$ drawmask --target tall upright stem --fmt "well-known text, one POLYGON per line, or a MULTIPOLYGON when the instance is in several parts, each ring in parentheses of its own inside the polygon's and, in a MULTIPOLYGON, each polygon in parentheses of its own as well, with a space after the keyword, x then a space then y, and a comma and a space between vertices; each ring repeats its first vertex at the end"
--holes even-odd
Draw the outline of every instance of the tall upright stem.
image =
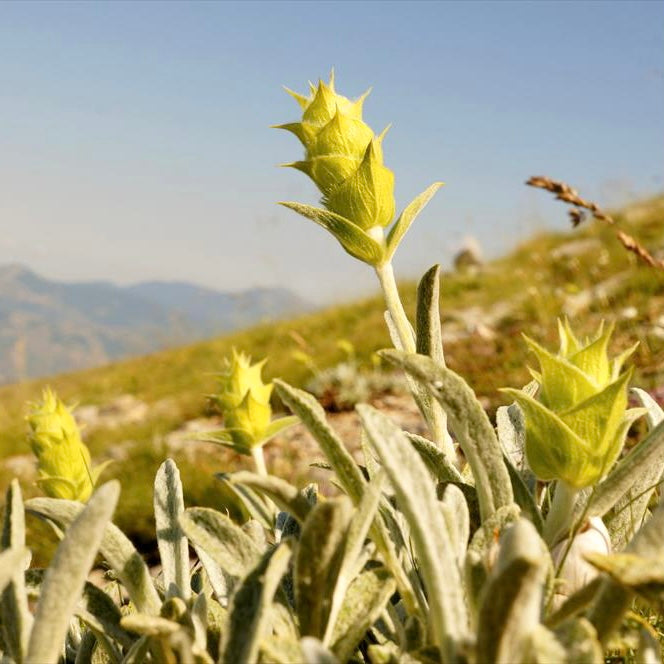
POLYGON ((262 445, 258 445, 251 449, 251 454, 258 474, 263 476, 267 476, 267 470, 265 462, 263 447, 262 445))
MULTIPOLYGON (((382 288, 387 308, 403 349, 410 353, 415 353, 417 348, 412 328, 405 312, 398 290, 392 265, 388 262, 375 268, 382 288)), ((440 444, 445 455, 454 463, 456 462, 456 454, 452 440, 447 431, 447 419, 441 405, 433 398, 421 399, 417 392, 416 386, 411 385, 411 391, 416 401, 420 407, 430 429, 434 440, 440 444)))
POLYGON ((558 541, 566 536, 573 523, 575 514, 574 509, 579 490, 572 487, 567 484, 562 480, 558 480, 551 508, 545 521, 543 534, 545 540, 549 546, 555 545, 558 541))
POLYGON ((380 282, 383 291, 388 312, 397 331, 402 346, 405 351, 413 354, 416 350, 415 340, 413 336, 412 329, 405 312, 399 295, 392 264, 389 262, 376 267, 376 272, 380 282))

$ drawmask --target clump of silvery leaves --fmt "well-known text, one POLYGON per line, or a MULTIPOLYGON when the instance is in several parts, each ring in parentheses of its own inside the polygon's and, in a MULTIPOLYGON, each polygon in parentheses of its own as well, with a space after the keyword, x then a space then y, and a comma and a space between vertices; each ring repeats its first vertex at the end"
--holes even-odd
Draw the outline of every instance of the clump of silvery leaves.
POLYGON ((315 371, 313 377, 305 384, 305 389, 317 398, 326 411, 335 412, 352 410, 357 404, 370 401, 378 397, 386 395, 398 395, 407 393, 407 385, 403 374, 393 371, 386 371, 378 367, 363 368, 353 356, 346 360, 326 369, 315 371))
POLYGON ((162 570, 155 579, 132 544, 111 522, 121 488, 116 480, 92 490, 77 464, 62 463, 62 458, 89 460, 63 406, 53 397, 36 406, 28 420, 45 496, 23 503, 18 482, 13 482, 7 496, 0 557, 1 653, 7 662, 253 662, 370 663, 601 662, 608 650, 634 647, 641 662, 660 662, 660 647, 652 624, 630 612, 636 605, 660 608, 664 597, 664 509, 655 496, 664 463, 664 413, 642 390, 632 390, 642 408, 627 408, 628 353, 609 358, 610 327, 582 341, 565 321, 560 323, 560 347, 555 353, 527 340, 539 363, 528 386, 509 392, 515 403, 499 409, 495 428, 465 380, 444 365, 438 306, 439 268, 431 268, 420 281, 415 324, 412 328, 399 302, 389 260, 408 227, 433 192, 418 197, 392 224, 391 179, 382 162, 381 140, 361 120, 362 99, 354 103, 334 92, 333 82, 313 86, 309 97, 293 93, 303 111, 302 122, 286 126, 304 143, 307 160, 298 164, 322 188, 324 209, 288 204, 332 231, 348 252, 374 267, 385 292, 388 325, 396 349, 381 352, 383 358, 409 375, 409 387, 432 433, 426 438, 401 431, 386 415, 366 404, 356 406, 363 427, 361 463, 357 463, 327 421, 324 410, 311 394, 275 379, 277 396, 309 430, 326 457, 338 495, 325 499, 313 485, 298 487, 268 473, 261 452, 266 440, 293 422, 292 418, 272 419, 269 398, 273 385, 261 382, 261 366, 236 353, 220 380, 219 402, 225 409, 226 428, 209 438, 253 458, 256 470, 219 475, 244 518, 237 524, 224 511, 185 505, 177 465, 169 459, 158 470, 154 490, 155 525, 162 570), (24 519, 26 510, 49 522, 62 541, 48 570, 30 569, 24 519), (649 433, 626 453, 623 448, 628 426, 640 415, 648 420, 649 433), (86 579, 98 555, 109 572, 106 586, 94 586, 86 579))

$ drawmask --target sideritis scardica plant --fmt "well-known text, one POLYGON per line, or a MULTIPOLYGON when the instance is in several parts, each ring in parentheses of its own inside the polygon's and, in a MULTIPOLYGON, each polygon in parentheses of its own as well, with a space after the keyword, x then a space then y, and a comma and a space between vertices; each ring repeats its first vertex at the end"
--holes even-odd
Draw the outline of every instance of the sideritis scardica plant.
MULTIPOLYGON (((625 455, 620 452, 628 413, 625 393, 629 376, 606 353, 608 330, 581 344, 566 325, 557 355, 529 342, 541 362, 534 384, 512 394, 517 402, 498 410, 495 429, 466 381, 444 365, 438 306, 438 269, 428 270, 419 285, 416 323, 413 327, 403 311, 390 267, 391 253, 427 197, 403 211, 386 236, 380 236, 393 205, 392 179, 381 162, 379 139, 361 126, 360 106, 321 86, 299 100, 304 114, 299 131, 311 173, 323 193, 324 209, 292 206, 329 228, 349 251, 375 267, 385 291, 388 325, 397 350, 382 351, 383 358, 408 372, 413 392, 431 429, 431 439, 401 431, 386 415, 364 404, 356 407, 362 426, 361 457, 354 460, 312 395, 275 379, 275 394, 298 416, 319 444, 340 495, 325 499, 314 485, 299 487, 272 475, 257 461, 257 472, 225 473, 219 477, 246 517, 235 524, 223 510, 186 506, 176 464, 168 459, 157 472, 154 494, 155 524, 162 571, 154 578, 133 545, 110 521, 120 490, 116 481, 97 488, 87 503, 51 497, 23 501, 16 481, 7 496, 0 560, 0 649, 6 662, 256 662, 478 664, 489 662, 601 662, 610 649, 638 648, 640 661, 659 661, 657 634, 646 619, 622 623, 636 598, 657 608, 664 596, 664 508, 651 499, 664 463, 664 413, 640 390, 634 393, 647 411, 650 433, 625 455), (26 570, 24 510, 48 521, 62 540, 48 570, 26 570), (615 553, 587 549, 584 536, 599 520, 615 553), (85 581, 98 553, 109 570, 107 586, 99 588, 85 581), (349 160, 335 162, 321 135, 329 124, 349 160), (599 576, 566 574, 587 561, 599 576), (569 582, 564 595, 557 591, 561 575, 569 582), (324 168, 347 175, 336 181, 324 168)), ((237 354, 219 383, 219 402, 226 411, 225 443, 249 451, 260 448, 269 428, 267 395, 258 367, 237 354)))

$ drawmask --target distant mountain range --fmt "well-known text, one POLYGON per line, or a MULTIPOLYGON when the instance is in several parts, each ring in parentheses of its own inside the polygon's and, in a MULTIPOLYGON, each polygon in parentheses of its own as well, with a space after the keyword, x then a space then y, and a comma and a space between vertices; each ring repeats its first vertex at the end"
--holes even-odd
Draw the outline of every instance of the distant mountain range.
POLYGON ((258 288, 237 292, 218 291, 183 282, 145 282, 125 287, 102 281, 69 283, 47 280, 20 264, 0 266, 0 384, 23 379, 95 366, 126 356, 144 354, 166 347, 183 344, 267 320, 271 320, 312 309, 311 305, 285 288, 258 288))

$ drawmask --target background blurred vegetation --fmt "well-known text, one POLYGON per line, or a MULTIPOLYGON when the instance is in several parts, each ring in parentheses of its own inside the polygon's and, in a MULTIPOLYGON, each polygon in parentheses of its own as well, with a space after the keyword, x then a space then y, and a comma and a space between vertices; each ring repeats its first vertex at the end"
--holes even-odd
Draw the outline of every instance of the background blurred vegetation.
MULTIPOLYGON (((348 357, 336 341, 346 338, 353 346, 357 362, 369 365, 374 351, 390 345, 383 320, 382 298, 373 297, 280 323, 261 326, 219 338, 78 373, 66 374, 0 388, 0 489, 3 493, 14 475, 17 459, 30 463, 25 420, 26 402, 38 398, 44 385, 51 385, 67 403, 103 405, 127 393, 150 406, 140 421, 112 427, 97 426, 82 434, 96 462, 115 458, 102 479, 119 478, 123 487, 115 521, 146 554, 153 550, 152 481, 159 464, 171 453, 182 471, 186 504, 221 506, 224 502, 224 487, 212 474, 242 467, 248 461, 213 445, 196 445, 192 454, 184 447, 177 453, 167 452, 163 438, 190 420, 211 414, 206 395, 214 391, 216 373, 234 346, 258 358, 269 357, 264 373, 267 379, 277 376, 301 387, 312 377, 309 369, 292 355, 297 349, 315 357, 320 370, 337 364, 348 357)), ((664 392, 664 274, 641 264, 618 243, 608 227, 593 222, 570 232, 544 233, 525 242, 508 255, 474 269, 444 275, 440 286, 443 327, 451 337, 445 345, 447 365, 465 377, 491 413, 505 400, 497 391, 502 386, 520 387, 529 380, 527 351, 520 333, 525 332, 549 348, 557 345, 556 319, 567 310, 577 331, 592 334, 601 318, 616 324, 612 353, 641 342, 632 360, 637 368, 634 385, 653 391, 661 403, 664 392)), ((656 254, 664 248, 664 196, 629 206, 615 214, 616 221, 656 254)), ((41 543, 36 557, 48 556, 54 539, 46 528, 31 520, 30 527, 41 543)), ((413 314, 416 282, 401 282, 400 287, 408 313, 413 314)), ((292 477, 304 481, 308 467, 293 461, 292 477)), ((38 494, 36 486, 23 485, 26 497, 38 494)), ((289 450, 279 452, 288 461, 289 450)))

